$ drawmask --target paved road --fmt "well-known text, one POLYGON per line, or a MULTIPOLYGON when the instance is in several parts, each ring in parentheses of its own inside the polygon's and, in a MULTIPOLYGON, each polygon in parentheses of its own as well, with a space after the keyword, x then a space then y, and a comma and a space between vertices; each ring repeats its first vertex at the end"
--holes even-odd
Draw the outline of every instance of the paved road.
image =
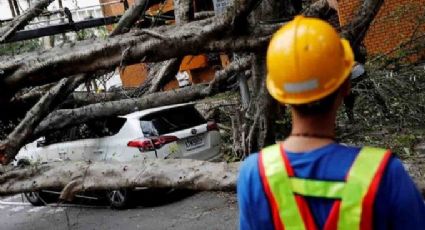
POLYGON ((161 198, 147 196, 145 201, 139 202, 136 208, 125 210, 112 210, 103 204, 92 205, 82 204, 66 204, 62 205, 52 204, 40 207, 33 207, 18 195, 11 197, 0 199, 0 229, 5 230, 27 230, 40 229, 45 230, 50 229, 59 230, 100 229, 104 230, 151 229, 179 229, 183 230, 198 229, 206 230, 233 229, 237 229, 237 206, 235 194, 229 193, 219 193, 207 192, 192 194, 185 192, 177 192, 161 198))

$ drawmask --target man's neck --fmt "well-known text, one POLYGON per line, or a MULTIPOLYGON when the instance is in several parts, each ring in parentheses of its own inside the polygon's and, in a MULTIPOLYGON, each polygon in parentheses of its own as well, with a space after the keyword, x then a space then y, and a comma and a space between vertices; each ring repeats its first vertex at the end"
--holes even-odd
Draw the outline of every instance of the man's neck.
POLYGON ((336 114, 326 114, 321 116, 307 117, 300 116, 296 114, 293 114, 292 119, 292 131, 290 136, 283 142, 285 149, 292 152, 304 152, 319 148, 334 142, 335 132, 335 124, 336 114))

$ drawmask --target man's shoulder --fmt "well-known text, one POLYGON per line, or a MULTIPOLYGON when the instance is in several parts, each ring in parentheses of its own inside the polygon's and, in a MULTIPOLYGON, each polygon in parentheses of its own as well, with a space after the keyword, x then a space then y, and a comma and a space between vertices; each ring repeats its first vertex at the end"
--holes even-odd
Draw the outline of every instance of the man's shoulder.
POLYGON ((254 153, 247 157, 242 163, 240 171, 240 175, 244 175, 248 174, 257 173, 258 171, 258 158, 259 154, 258 153, 254 153))

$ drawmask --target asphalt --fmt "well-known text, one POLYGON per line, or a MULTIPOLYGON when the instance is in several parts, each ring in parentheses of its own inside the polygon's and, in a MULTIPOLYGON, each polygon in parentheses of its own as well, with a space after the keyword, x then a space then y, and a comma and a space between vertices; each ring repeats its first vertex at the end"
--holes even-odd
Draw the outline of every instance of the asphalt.
POLYGON ((0 230, 33 230, 41 229, 68 230, 93 229, 112 230, 143 229, 147 230, 154 229, 179 229, 183 230, 200 229, 204 230, 237 229, 237 217, 238 219, 236 197, 234 193, 209 192, 193 193, 185 191, 177 191, 167 195, 143 194, 137 194, 135 207, 127 210, 113 210, 103 203, 89 204, 85 201, 81 201, 71 204, 62 204, 52 203, 47 206, 37 207, 32 206, 23 199, 20 195, 4 198, 0 198, 0 230))

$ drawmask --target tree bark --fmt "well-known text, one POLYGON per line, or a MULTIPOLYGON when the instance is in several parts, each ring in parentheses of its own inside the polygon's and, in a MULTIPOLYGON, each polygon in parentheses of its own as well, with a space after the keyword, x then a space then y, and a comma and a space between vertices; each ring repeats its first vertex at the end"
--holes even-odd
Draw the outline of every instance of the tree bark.
POLYGON ((20 15, 15 18, 5 26, 0 28, 0 43, 2 43, 15 33, 18 30, 23 28, 33 19, 42 13, 42 12, 50 3, 54 1, 55 0, 41 0, 36 3, 30 8, 21 15, 20 15))
POLYGON ((34 129, 38 126, 41 121, 60 103, 81 83, 84 78, 80 76, 74 77, 76 78, 63 79, 47 93, 41 98, 39 102, 35 104, 31 110, 27 113, 25 117, 13 131, 13 132, 8 135, 7 139, 2 141, 0 144, 0 161, 2 164, 6 164, 13 160, 16 155, 21 147, 28 141, 33 134, 34 129))
POLYGON ((32 104, 32 105, 37 101, 54 86, 58 83, 51 83, 41 86, 35 87, 29 91, 25 93, 19 93, 13 97, 11 101, 10 100, 10 104, 32 104))
POLYGON ((177 25, 181 25, 187 23, 194 20, 194 11, 193 4, 193 0, 174 0, 174 8, 175 20, 177 25))
MULTIPOLYGON (((239 157, 243 159, 247 155, 275 142, 275 123, 278 111, 277 102, 269 95, 265 85, 265 79, 267 74, 266 67, 266 51, 256 51, 252 71, 251 88, 253 98, 249 106, 236 113, 239 126, 234 132, 243 133, 244 135, 240 136, 241 140, 233 140, 242 145, 243 153, 239 157), (243 114, 246 116, 239 116, 243 114)), ((263 1, 255 11, 252 19, 254 24, 261 22, 272 22, 290 18, 299 10, 291 0, 284 1, 263 1)))

